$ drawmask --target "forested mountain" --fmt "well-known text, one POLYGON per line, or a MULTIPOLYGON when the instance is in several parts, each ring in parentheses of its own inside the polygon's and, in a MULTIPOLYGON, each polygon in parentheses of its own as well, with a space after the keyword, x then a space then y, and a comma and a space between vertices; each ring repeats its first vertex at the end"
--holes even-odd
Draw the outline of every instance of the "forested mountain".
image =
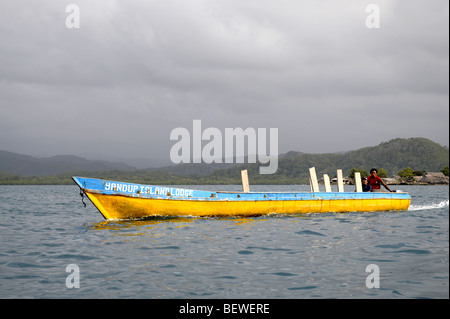
MULTIPOLYGON (((290 152, 280 157, 277 172, 272 175, 259 175, 258 170, 259 164, 246 165, 250 176, 252 176, 253 183, 268 181, 280 181, 284 180, 287 182, 297 181, 308 182, 309 168, 314 166, 318 175, 328 174, 330 177, 334 177, 337 169, 342 169, 345 176, 351 168, 364 169, 369 172, 371 168, 384 168, 390 176, 396 175, 400 170, 410 166, 413 170, 426 171, 440 171, 444 166, 448 166, 449 162, 449 149, 427 139, 423 138, 418 138, 402 139, 398 138, 378 145, 373 147, 368 147, 343 153, 315 154, 309 154, 297 152, 290 152)), ((214 175, 218 177, 224 177, 239 176, 238 171, 243 167, 238 167, 225 170, 214 171, 214 175)))
POLYGON ((292 151, 279 156, 278 169, 275 174, 263 175, 259 174, 260 163, 250 164, 184 164, 155 169, 135 170, 126 165, 95 161, 89 161, 74 156, 49 158, 35 162, 35 158, 30 158, 26 161, 14 159, 14 153, 7 154, 11 160, 5 165, 4 154, 9 152, 0 152, 0 183, 6 184, 15 183, 31 183, 35 184, 46 183, 71 183, 70 176, 77 175, 142 183, 155 184, 229 184, 240 182, 240 170, 248 169, 250 182, 254 184, 308 184, 309 168, 314 166, 319 177, 326 173, 331 177, 335 176, 337 169, 342 169, 346 176, 351 168, 363 169, 369 171, 372 167, 383 168, 387 171, 388 176, 396 175, 399 171, 408 167, 418 171, 439 171, 445 166, 449 166, 449 149, 425 138, 414 138, 404 139, 398 138, 372 147, 368 147, 343 153, 311 154, 292 151), (33 171, 35 176, 53 175, 52 177, 38 178, 24 178, 17 175, 27 176, 28 170, 33 171), (40 174, 36 174, 36 169, 41 169, 40 174))

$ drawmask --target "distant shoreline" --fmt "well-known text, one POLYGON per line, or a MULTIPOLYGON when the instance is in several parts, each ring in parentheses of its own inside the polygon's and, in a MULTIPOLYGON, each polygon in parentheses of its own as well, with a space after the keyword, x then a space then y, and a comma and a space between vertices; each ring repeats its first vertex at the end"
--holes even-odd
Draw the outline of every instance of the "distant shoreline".
MULTIPOLYGON (((197 183, 193 184, 177 183, 160 183, 162 182, 154 183, 144 183, 138 182, 126 181, 126 182, 142 184, 151 185, 189 186, 197 186, 208 185, 206 186, 223 185, 238 186, 242 183, 197 183)), ((0 181, 0 186, 64 186, 77 185, 73 182, 61 183, 28 183, 24 182, 10 183, 5 183, 2 181, 0 181)), ((448 183, 386 183, 387 185, 392 186, 448 186, 448 183)), ((309 186, 309 184, 303 183, 290 183, 286 184, 280 183, 269 183, 261 184, 255 183, 250 185, 261 186, 272 186, 281 185, 304 186, 309 186)), ((355 184, 344 184, 348 186, 352 186, 355 184)), ((335 186, 335 184, 332 185, 335 186)))

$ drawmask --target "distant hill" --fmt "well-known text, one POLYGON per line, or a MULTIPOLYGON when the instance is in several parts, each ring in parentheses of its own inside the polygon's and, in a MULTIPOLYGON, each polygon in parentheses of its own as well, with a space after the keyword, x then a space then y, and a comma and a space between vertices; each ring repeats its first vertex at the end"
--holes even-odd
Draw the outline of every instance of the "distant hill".
POLYGON ((113 170, 122 170, 127 171, 134 170, 137 168, 121 163, 115 163, 104 161, 93 161, 72 155, 61 155, 45 158, 39 158, 0 150, 0 171, 21 176, 45 176, 56 175, 73 171, 80 171, 93 172, 113 170))
MULTIPOLYGON (((337 169, 342 169, 345 176, 353 168, 369 170, 374 167, 377 168, 384 168, 390 176, 396 175, 400 170, 410 166, 413 170, 428 171, 435 171, 439 172, 443 167, 449 165, 449 149, 439 144, 424 138, 414 138, 404 139, 398 138, 390 141, 382 143, 377 146, 364 148, 343 153, 311 154, 296 152, 289 152, 279 157, 278 169, 276 173, 272 175, 262 175, 258 174, 259 164, 249 164, 243 165, 249 170, 249 174, 254 183, 266 183, 272 181, 300 181, 308 184, 309 168, 314 166, 319 177, 325 173, 333 177, 337 169)), ((243 166, 214 171, 214 175, 218 177, 223 177, 240 176, 239 173, 243 166)))
POLYGON ((390 177, 409 166, 416 171, 438 172, 445 166, 449 166, 449 149, 425 138, 414 138, 404 139, 398 138, 378 145, 347 152, 319 154, 310 154, 292 151, 279 156, 278 169, 275 174, 267 175, 259 174, 259 163, 251 164, 207 164, 203 163, 174 165, 160 168, 144 169, 138 170, 125 164, 100 161, 91 161, 75 156, 57 156, 40 159, 8 152, 0 151, 0 184, 21 183, 45 184, 58 183, 71 183, 70 174, 74 172, 93 177, 151 184, 177 184, 181 185, 196 184, 233 184, 240 183, 240 170, 245 169, 249 170, 250 184, 308 184, 309 168, 314 166, 319 177, 326 173, 331 177, 335 176, 337 169, 342 169, 345 176, 351 168, 363 169, 368 171, 373 167, 385 169, 390 177), (21 178, 25 176, 51 176, 56 177, 30 178, 21 178))

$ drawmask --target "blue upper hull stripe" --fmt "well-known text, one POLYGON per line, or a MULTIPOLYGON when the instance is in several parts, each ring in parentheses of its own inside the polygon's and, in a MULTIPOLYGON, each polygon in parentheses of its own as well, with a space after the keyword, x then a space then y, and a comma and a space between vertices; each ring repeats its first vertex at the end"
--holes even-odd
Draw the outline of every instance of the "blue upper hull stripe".
POLYGON ((361 193, 353 192, 254 192, 245 193, 241 192, 221 192, 196 190, 166 186, 162 186, 139 184, 80 177, 73 177, 73 179, 78 186, 84 190, 109 195, 121 195, 133 197, 151 198, 180 199, 203 200, 207 199, 212 200, 316 200, 323 199, 327 200, 348 199, 410 199, 409 193, 389 193, 365 192, 361 193))

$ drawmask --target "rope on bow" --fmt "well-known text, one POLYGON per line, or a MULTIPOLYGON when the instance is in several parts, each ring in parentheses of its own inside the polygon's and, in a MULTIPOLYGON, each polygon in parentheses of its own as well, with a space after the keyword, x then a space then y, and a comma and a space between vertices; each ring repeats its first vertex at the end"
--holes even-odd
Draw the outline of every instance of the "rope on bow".
POLYGON ((80 195, 82 199, 82 204, 83 202, 84 207, 86 207, 86 203, 84 201, 84 191, 82 191, 81 187, 80 189, 80 195))

